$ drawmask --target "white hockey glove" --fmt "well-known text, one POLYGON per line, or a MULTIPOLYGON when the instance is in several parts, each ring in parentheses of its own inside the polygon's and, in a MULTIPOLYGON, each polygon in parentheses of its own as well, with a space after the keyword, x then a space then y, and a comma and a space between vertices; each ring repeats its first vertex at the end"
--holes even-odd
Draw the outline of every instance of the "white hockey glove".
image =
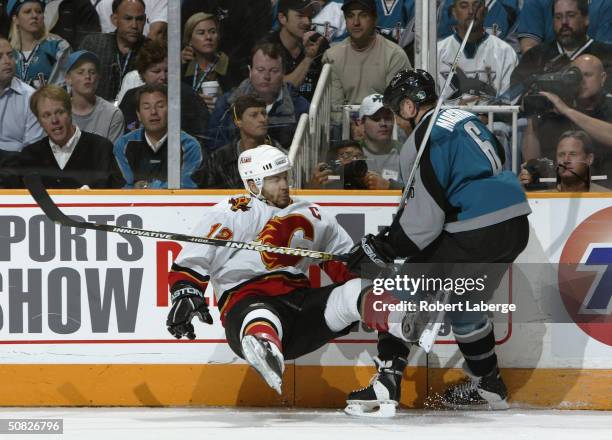
POLYGON ((202 322, 209 324, 213 323, 203 292, 189 284, 182 283, 178 283, 173 286, 171 295, 172 307, 168 315, 166 324, 168 330, 175 338, 180 339, 184 336, 192 340, 196 337, 193 325, 190 323, 195 316, 202 322))

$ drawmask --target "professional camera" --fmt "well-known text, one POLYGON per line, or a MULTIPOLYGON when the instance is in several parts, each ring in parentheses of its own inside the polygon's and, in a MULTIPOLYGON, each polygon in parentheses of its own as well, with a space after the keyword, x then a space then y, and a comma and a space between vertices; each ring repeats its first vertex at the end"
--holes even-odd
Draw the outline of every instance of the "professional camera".
POLYGON ((313 42, 313 43, 317 41, 318 39, 323 37, 324 36, 315 31, 316 32, 309 37, 309 41, 313 42))
POLYGON ((362 159, 356 159, 344 165, 339 160, 335 160, 328 162, 321 166, 321 171, 326 170, 326 169, 331 171, 333 176, 337 176, 338 180, 342 183, 344 189, 367 189, 364 180, 364 178, 368 171, 366 160, 362 159))
POLYGON ((529 159, 525 165, 525 169, 529 172, 532 178, 532 183, 526 185, 526 189, 531 190, 539 190, 551 187, 550 178, 556 178, 557 171, 553 161, 548 158, 529 159))
POLYGON ((538 94, 539 91, 549 92, 557 95, 570 106, 578 94, 582 80, 582 73, 576 66, 570 66, 556 72, 546 73, 532 77, 530 81, 531 85, 528 94, 523 97, 523 108, 526 116, 540 116, 554 109, 553 104, 544 96, 538 94))

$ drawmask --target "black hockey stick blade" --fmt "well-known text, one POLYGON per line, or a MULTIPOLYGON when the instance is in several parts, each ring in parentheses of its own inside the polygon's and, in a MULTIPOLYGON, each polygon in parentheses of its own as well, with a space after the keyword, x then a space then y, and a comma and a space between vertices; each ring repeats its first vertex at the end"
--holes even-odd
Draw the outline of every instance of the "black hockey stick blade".
POLYGON ((46 215, 54 222, 65 226, 79 228, 96 230, 121 234, 126 234, 152 238, 201 244, 262 252, 299 256, 325 261, 332 260, 346 261, 349 255, 340 255, 317 251, 313 250, 274 246, 260 243, 250 243, 187 235, 183 234, 148 230, 88 222, 76 221, 65 215, 53 201, 46 190, 39 175, 29 175, 24 178, 24 184, 34 199, 46 215))
POLYGON ((51 199, 42 182, 41 176, 37 174, 31 174, 23 177, 24 184, 36 202, 43 211, 53 222, 72 227, 83 227, 80 222, 76 221, 65 215, 51 199))

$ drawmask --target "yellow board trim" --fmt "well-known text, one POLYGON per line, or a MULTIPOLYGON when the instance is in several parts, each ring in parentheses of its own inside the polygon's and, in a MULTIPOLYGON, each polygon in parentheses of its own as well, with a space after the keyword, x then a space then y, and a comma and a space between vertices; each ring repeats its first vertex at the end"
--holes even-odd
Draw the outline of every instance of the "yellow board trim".
MULTIPOLYGON (((263 382, 261 378, 245 364, 209 365, 146 365, 142 364, 84 365, 48 365, 14 364, 0 365, 0 406, 281 406, 343 408, 347 394, 352 390, 367 385, 374 371, 374 367, 300 366, 287 363, 284 376, 283 393, 280 397, 263 382)), ((612 370, 544 369, 503 369, 502 375, 509 389, 512 403, 518 406, 570 409, 612 410, 612 370)), ((448 385, 464 377, 462 370, 430 369, 423 367, 408 367, 404 374, 401 404, 408 408, 421 408, 448 385)))
MULTIPOLYGON (((188 189, 176 190, 154 189, 120 189, 98 190, 57 189, 48 191, 52 195, 73 195, 77 196, 90 195, 94 196, 99 195, 108 195, 125 196, 142 195, 157 196, 161 195, 184 196, 224 196, 240 194, 247 194, 245 190, 237 189, 188 189)), ((292 194, 300 196, 394 196, 399 197, 403 193, 399 190, 317 190, 302 189, 300 190, 291 190, 292 194)), ((532 199, 594 198, 612 198, 612 191, 608 192, 585 192, 575 193, 565 192, 561 193, 541 192, 527 192, 527 198, 532 199)), ((27 190, 6 190, 0 190, 0 195, 30 195, 27 190)))

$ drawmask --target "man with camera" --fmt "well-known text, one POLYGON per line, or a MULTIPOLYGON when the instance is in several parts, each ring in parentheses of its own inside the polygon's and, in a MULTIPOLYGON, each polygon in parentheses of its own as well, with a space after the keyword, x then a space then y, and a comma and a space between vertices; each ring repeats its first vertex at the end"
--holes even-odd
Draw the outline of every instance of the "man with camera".
POLYGON ((597 41, 586 35, 589 27, 589 0, 553 0, 553 28, 555 39, 543 42, 525 52, 511 77, 511 84, 527 83, 533 75, 557 71, 568 65, 582 54, 593 54, 601 60, 608 75, 606 90, 612 90, 612 45, 597 41))
POLYGON ((300 95, 311 102, 322 68, 321 57, 323 53, 329 46, 327 40, 318 33, 311 30, 313 17, 320 9, 320 3, 314 0, 279 0, 278 20, 280 25, 280 30, 271 32, 266 39, 279 45, 282 50, 284 69, 285 73, 284 80, 292 84, 300 95))
POLYGON ((563 99, 554 93, 543 91, 538 92, 548 99, 554 109, 529 119, 523 145, 523 156, 525 160, 542 157, 555 158, 556 141, 558 134, 571 130, 583 130, 594 139, 593 147, 596 159, 593 165, 592 173, 610 176, 606 185, 610 185, 612 174, 612 98, 604 88, 607 76, 602 63, 598 58, 592 55, 581 55, 573 61, 572 65, 578 68, 581 73, 582 78, 576 94, 563 99))
POLYGON ((523 164, 519 178, 522 185, 528 190, 543 187, 540 183, 541 178, 556 176, 556 188, 552 191, 565 192, 586 192, 607 191, 606 189, 596 184, 591 183, 591 174, 590 169, 594 161, 593 146, 591 137, 583 131, 567 131, 562 134, 558 141, 556 151, 556 166, 548 158, 533 159, 523 164))
POLYGON ((317 166, 311 182, 313 187, 329 187, 334 175, 344 182, 344 189, 372 189, 376 190, 399 189, 403 187, 400 179, 399 166, 399 153, 401 146, 397 141, 392 140, 392 133, 394 118, 392 112, 383 106, 383 96, 379 94, 373 94, 364 98, 360 105, 358 125, 363 134, 363 139, 359 141, 349 142, 336 148, 336 160, 341 167, 331 166, 321 163, 317 166), (350 164, 350 161, 361 160, 363 164, 350 164))
POLYGON ((333 159, 328 162, 318 163, 316 167, 308 187, 315 189, 367 189, 364 178, 368 172, 362 145, 356 140, 347 140, 338 142, 331 146, 330 155, 333 159))

